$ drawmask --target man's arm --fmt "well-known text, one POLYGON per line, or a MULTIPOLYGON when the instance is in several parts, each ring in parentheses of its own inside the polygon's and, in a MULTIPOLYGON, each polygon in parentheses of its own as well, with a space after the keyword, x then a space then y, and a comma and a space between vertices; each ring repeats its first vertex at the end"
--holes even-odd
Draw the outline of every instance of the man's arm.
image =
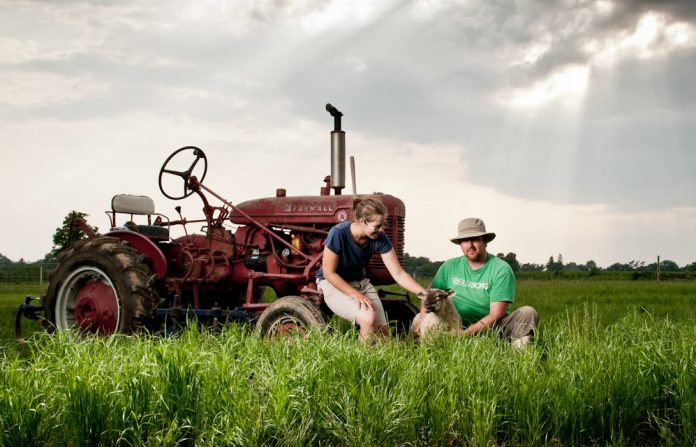
POLYGON ((505 317, 507 309, 511 302, 501 301, 490 303, 490 313, 477 322, 471 325, 461 332, 464 335, 476 335, 486 330, 495 324, 496 322, 505 317))

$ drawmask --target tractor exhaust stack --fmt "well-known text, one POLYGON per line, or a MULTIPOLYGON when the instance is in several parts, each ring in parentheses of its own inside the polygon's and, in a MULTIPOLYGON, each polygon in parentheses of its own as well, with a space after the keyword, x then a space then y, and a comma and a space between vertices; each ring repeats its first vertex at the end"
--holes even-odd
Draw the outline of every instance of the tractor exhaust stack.
POLYGON ((342 113, 330 104, 326 104, 326 109, 334 118, 334 129, 331 133, 331 164, 330 187, 333 188, 336 195, 340 195, 342 190, 345 186, 345 133, 341 128, 341 121, 342 113))

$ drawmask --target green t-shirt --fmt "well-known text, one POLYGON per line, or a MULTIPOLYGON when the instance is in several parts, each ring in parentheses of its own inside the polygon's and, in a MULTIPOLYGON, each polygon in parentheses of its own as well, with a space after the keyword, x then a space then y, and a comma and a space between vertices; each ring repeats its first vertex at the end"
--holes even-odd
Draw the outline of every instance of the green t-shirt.
MULTIPOLYGON (((503 260, 489 253, 486 261, 481 268, 474 270, 469 266, 467 259, 463 256, 446 261, 439 269, 432 282, 432 287, 457 291, 456 295, 452 298, 454 306, 462 318, 465 327, 471 325, 490 313, 490 303, 502 301, 513 303, 515 292, 515 276, 510 266, 503 260)), ((510 312, 510 305, 506 313, 510 312)))

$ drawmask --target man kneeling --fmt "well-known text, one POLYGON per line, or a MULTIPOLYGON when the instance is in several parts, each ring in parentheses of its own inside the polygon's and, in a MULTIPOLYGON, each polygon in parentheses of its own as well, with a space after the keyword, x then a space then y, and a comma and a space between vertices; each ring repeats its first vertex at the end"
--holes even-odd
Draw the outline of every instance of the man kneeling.
MULTIPOLYGON (((521 349, 532 341, 538 322, 537 310, 529 306, 523 306, 511 312, 510 308, 515 296, 515 276, 509 264, 495 256, 491 256, 487 251, 487 244, 495 238, 495 233, 487 232, 483 220, 476 218, 466 218, 459 223, 457 236, 449 240, 461 247, 463 256, 448 260, 440 267, 433 280, 431 287, 446 290, 452 290, 456 292, 452 298, 452 302, 462 320, 463 328, 456 331, 464 335, 476 335, 490 328, 498 330, 502 336, 511 342, 513 347, 521 349)), ((422 303, 420 314, 415 325, 415 333, 420 334, 419 322, 423 320, 427 309, 422 303)))

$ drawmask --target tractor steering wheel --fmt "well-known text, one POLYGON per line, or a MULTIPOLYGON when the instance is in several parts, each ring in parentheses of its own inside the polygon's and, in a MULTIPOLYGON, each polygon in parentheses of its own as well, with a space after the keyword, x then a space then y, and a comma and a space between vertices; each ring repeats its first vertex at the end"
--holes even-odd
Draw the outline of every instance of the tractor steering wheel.
POLYGON ((189 180, 194 174, 194 169, 198 173, 203 172, 200 176, 196 175, 199 182, 202 182, 207 172, 207 159, 205 153, 199 148, 192 146, 187 146, 179 149, 174 152, 167 158, 159 172, 159 187, 164 196, 173 200, 181 200, 191 195, 195 191, 189 187, 189 180), (180 177, 183 182, 183 194, 178 196, 168 194, 165 190, 163 183, 163 178, 168 178, 170 176, 180 177), (189 164, 187 169, 183 170, 175 170, 171 166, 186 166, 187 157, 191 155, 185 154, 178 157, 179 153, 192 151, 195 158, 192 163, 189 164), (200 166, 196 170, 197 164, 202 159, 202 170, 200 166), (166 177, 165 174, 170 174, 166 177))

